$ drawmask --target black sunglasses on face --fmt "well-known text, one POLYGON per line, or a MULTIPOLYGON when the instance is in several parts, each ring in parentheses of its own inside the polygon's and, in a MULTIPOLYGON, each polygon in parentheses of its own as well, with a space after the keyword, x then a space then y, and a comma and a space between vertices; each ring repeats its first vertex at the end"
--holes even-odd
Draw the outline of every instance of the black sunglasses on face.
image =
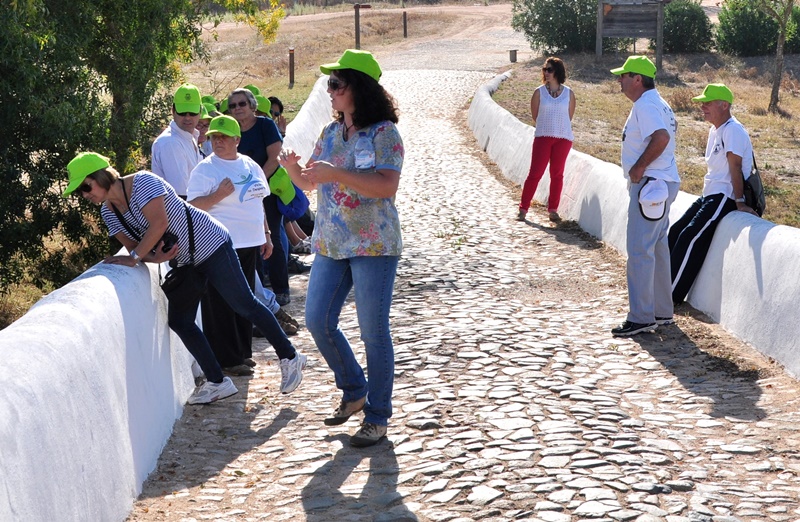
POLYGON ((178 112, 177 114, 182 117, 188 116, 193 117, 198 116, 199 114, 199 112, 178 112))
POLYGON ((249 102, 247 101, 239 101, 241 102, 234 103, 230 103, 229 106, 231 109, 237 107, 244 107, 249 106, 249 102))
POLYGON ((542 70, 543 72, 552 73, 554 72, 554 69, 551 67, 542 67, 542 70))
POLYGON ((348 85, 347 84, 337 79, 330 78, 327 83, 329 89, 333 91, 337 91, 346 87, 348 85))
POLYGON ((281 116, 282 113, 281 112, 271 111, 271 113, 273 117, 277 117, 281 116))
POLYGON ((88 193, 92 191, 93 187, 87 183, 82 183, 78 188, 79 191, 83 193, 88 193))

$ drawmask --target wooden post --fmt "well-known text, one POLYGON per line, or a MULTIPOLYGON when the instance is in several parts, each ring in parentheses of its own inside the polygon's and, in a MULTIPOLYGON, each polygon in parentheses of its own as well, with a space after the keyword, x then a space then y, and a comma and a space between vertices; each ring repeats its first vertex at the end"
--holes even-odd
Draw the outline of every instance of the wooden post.
POLYGON ((596 42, 596 56, 602 56, 603 44, 602 46, 603 32, 603 0, 598 0, 597 15, 596 42))
POLYGON ((354 4, 355 28, 355 49, 360 49, 360 4, 354 4))
POLYGON ((289 89, 293 88, 294 82, 294 48, 290 46, 289 51, 289 89))
POLYGON ((403 11, 402 20, 403 18, 403 32, 404 38, 407 38, 407 15, 406 11, 403 11))
POLYGON ((664 0, 658 2, 657 24, 656 51, 656 67, 659 72, 662 68, 663 48, 663 36, 664 14, 664 0))

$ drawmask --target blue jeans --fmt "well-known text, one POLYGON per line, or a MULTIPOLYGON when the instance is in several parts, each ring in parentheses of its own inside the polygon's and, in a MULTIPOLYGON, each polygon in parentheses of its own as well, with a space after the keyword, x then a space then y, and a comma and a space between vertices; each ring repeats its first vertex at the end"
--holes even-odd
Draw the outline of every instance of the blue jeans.
MULTIPOLYGON (((236 313, 249 320, 263 332, 266 338, 274 348, 279 359, 292 359, 295 355, 295 349, 281 328, 274 315, 254 295, 249 286, 241 267, 237 254, 230 240, 214 252, 207 260, 196 266, 198 277, 205 277, 209 282, 236 313)), ((179 307, 168 306, 168 325, 181 339, 187 348, 197 361, 209 381, 214 382, 222 382, 223 376, 220 366, 205 336, 195 322, 199 300, 194 303, 184 303, 179 307)))
POLYGON ((313 262, 308 287, 306 303, 306 327, 312 335, 319 350, 334 374, 336 386, 343 391, 343 400, 351 402, 366 396, 365 421, 385 426, 392 414, 391 397, 393 388, 394 366, 394 355, 389 322, 389 316, 399 256, 365 256, 337 260, 317 254, 313 262), (361 337, 366 349, 368 381, 348 341, 339 327, 339 319, 342 308, 352 287, 355 291, 355 300, 361 337))

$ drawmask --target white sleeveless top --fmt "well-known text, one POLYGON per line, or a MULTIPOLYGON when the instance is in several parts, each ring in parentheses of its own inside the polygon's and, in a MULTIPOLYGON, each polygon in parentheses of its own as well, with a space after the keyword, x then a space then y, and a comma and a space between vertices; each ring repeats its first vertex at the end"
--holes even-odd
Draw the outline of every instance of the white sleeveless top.
POLYGON ((572 141, 574 140, 569 113, 569 107, 571 96, 571 89, 564 84, 561 94, 556 98, 552 98, 545 85, 538 87, 540 96, 538 116, 536 120, 535 137, 549 137, 560 138, 572 141))

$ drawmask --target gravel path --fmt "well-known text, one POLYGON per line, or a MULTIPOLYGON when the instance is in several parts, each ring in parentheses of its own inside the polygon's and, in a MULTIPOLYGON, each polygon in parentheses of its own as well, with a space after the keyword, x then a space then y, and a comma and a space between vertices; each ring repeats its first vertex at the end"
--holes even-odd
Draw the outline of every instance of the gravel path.
MULTIPOLYGON (((498 179, 464 127, 465 107, 476 88, 506 63, 513 36, 496 27, 478 33, 470 29, 448 41, 425 42, 378 54, 387 72, 384 82, 400 103, 407 156, 398 198, 406 247, 400 266, 392 318, 396 350, 395 412, 387 441, 369 449, 351 449, 346 440, 359 424, 355 418, 342 427, 326 428, 321 421, 340 400, 330 373, 304 328, 294 340, 310 359, 303 385, 289 397, 278 394, 279 374, 272 350, 262 342, 258 346, 256 376, 236 379, 239 395, 211 406, 188 406, 131 515, 131 521, 495 521, 710 522, 799 520, 800 479, 798 383, 687 308, 674 325, 629 341, 611 338, 608 330, 624 318, 627 306, 622 258, 568 224, 553 228, 540 208, 531 210, 528 223, 513 222, 515 195, 498 179), (732 361, 713 354, 722 345, 739 355, 732 361)), ((301 319, 306 276, 294 276, 291 313, 301 319)), ((358 335, 352 302, 343 313, 342 327, 352 340, 358 335)))

